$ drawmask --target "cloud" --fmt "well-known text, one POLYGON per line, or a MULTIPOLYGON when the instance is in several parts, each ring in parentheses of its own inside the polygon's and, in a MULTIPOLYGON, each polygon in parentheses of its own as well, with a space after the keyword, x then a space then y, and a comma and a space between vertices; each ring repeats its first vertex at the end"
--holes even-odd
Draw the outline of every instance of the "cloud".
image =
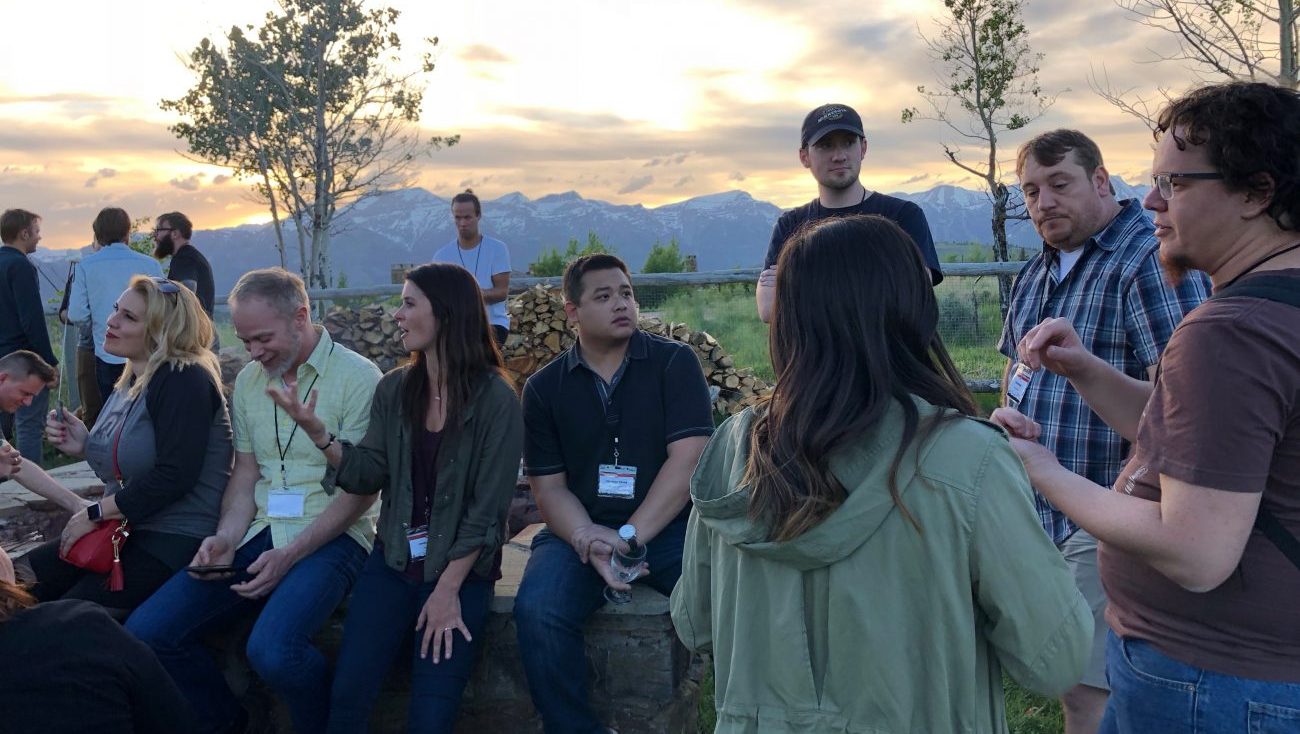
POLYGON ((512 63, 513 59, 501 51, 491 46, 483 44, 477 44, 466 47, 457 54, 463 60, 472 63, 485 63, 489 64, 512 63))
POLYGON ((90 178, 84 183, 84 188, 94 188, 99 180, 112 178, 116 176, 118 172, 114 169, 110 168, 103 168, 99 170, 90 178))
POLYGON ((224 174, 219 174, 214 176, 211 183, 215 186, 219 186, 224 184, 231 180, 232 180, 232 176, 224 174))
POLYGON ((629 181, 617 192, 620 194, 629 194, 643 189, 650 185, 654 180, 654 176, 642 176, 629 181))
POLYGON ((197 173, 186 177, 179 177, 171 179, 168 183, 172 186, 183 191, 192 192, 198 191, 205 176, 201 173, 197 173))
POLYGON ((675 165, 681 165, 691 154, 687 152, 680 153, 660 158, 654 158, 646 162, 642 167, 651 167, 675 165))
POLYGON ((688 175, 682 177, 676 181, 673 185, 673 189, 679 189, 693 182, 695 177, 688 175))
POLYGON ((922 173, 913 176, 901 182, 899 185, 907 185, 921 182, 931 178, 931 173, 922 173))
POLYGON ((746 180, 746 176, 742 172, 738 171, 733 171, 728 177, 728 181, 742 182, 746 180))

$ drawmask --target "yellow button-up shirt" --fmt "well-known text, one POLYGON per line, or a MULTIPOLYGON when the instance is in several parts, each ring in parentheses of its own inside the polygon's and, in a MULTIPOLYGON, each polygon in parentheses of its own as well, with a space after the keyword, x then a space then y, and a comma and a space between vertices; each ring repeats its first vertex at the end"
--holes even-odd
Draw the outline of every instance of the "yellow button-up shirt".
MULTIPOLYGON (((278 410, 265 391, 271 380, 261 364, 253 361, 244 367, 236 379, 232 403, 232 419, 236 452, 253 453, 261 471, 255 487, 256 514, 242 543, 246 542, 267 527, 271 527, 273 547, 280 548, 288 544, 326 509, 336 492, 333 472, 323 455, 289 416, 278 410), (305 492, 303 517, 268 517, 268 496, 271 489, 283 487, 305 492)), ((323 327, 315 326, 320 337, 317 346, 297 372, 298 399, 306 399, 310 388, 319 393, 315 411, 331 433, 355 443, 363 437, 368 425, 373 392, 382 374, 374 363, 342 345, 335 344, 323 327)), ((346 531, 368 552, 372 546, 379 503, 375 504, 346 531)))

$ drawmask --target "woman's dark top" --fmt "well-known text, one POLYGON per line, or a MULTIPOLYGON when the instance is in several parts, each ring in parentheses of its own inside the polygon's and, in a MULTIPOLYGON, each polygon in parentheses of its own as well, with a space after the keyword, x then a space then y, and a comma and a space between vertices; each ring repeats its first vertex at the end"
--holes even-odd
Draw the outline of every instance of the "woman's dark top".
POLYGON ((62 600, 42 604, 19 612, 0 625, 0 713, 0 734, 132 734, 173 733, 193 730, 187 703, 152 651, 143 643, 131 636, 98 605, 80 600, 62 600))

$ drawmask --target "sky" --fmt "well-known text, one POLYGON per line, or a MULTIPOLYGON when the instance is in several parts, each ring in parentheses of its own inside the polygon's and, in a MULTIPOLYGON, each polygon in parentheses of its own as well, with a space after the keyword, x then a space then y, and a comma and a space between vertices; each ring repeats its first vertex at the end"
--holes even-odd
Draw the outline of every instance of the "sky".
MULTIPOLYGON (((735 188, 787 208, 812 198, 816 186, 797 158, 799 127, 806 111, 826 102, 848 103, 862 113, 870 147, 862 178, 872 190, 916 192, 944 183, 978 186, 943 158, 941 144, 962 141, 936 121, 900 122, 901 109, 925 104, 916 87, 937 81, 922 35, 934 36, 941 0, 808 0, 575 0, 436 3, 388 0, 401 14, 397 28, 413 60, 424 37, 439 36, 436 70, 427 75, 421 126, 428 134, 461 134, 461 143, 419 162, 417 184, 444 198, 471 186, 485 201, 517 190, 532 198, 572 190, 588 198, 652 207, 735 188)), ((122 206, 135 218, 181 209, 202 229, 269 220, 269 214, 227 170, 191 160, 167 127, 178 120, 158 107, 160 100, 182 96, 195 81, 183 60, 203 37, 219 39, 231 25, 259 24, 273 0, 225 0, 202 3, 169 0, 22 2, 4 0, 6 33, 0 48, 0 208, 21 207, 43 215, 44 247, 55 249, 87 245, 94 216, 104 206, 122 206)), ((1014 147, 1037 132, 1065 126, 1081 129, 1099 142, 1110 171, 1132 182, 1150 175, 1151 138, 1144 125, 1109 106, 1089 89, 1089 72, 1106 72, 1118 88, 1183 90, 1196 80, 1178 65, 1148 63, 1171 39, 1134 23, 1114 3, 1027 0, 1025 18, 1033 49, 1044 54, 1038 79, 1057 101, 1041 119, 1001 140, 1007 176, 1013 176, 1014 147)))

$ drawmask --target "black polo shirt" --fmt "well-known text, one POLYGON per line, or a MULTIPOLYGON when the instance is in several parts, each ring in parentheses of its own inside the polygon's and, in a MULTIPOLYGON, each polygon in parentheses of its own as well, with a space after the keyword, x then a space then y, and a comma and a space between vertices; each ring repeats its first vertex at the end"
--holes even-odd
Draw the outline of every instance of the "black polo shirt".
POLYGON ((566 473, 568 489, 579 499, 593 521, 612 528, 624 524, 644 500, 667 456, 667 444, 691 436, 709 436, 713 433, 712 410, 705 378, 698 360, 688 345, 636 330, 630 340, 623 372, 612 389, 607 407, 602 394, 601 378, 582 362, 576 345, 529 378, 524 390, 525 466, 530 477, 566 473), (620 465, 637 467, 633 498, 601 497, 597 493, 600 464, 613 464, 616 435, 620 465))

